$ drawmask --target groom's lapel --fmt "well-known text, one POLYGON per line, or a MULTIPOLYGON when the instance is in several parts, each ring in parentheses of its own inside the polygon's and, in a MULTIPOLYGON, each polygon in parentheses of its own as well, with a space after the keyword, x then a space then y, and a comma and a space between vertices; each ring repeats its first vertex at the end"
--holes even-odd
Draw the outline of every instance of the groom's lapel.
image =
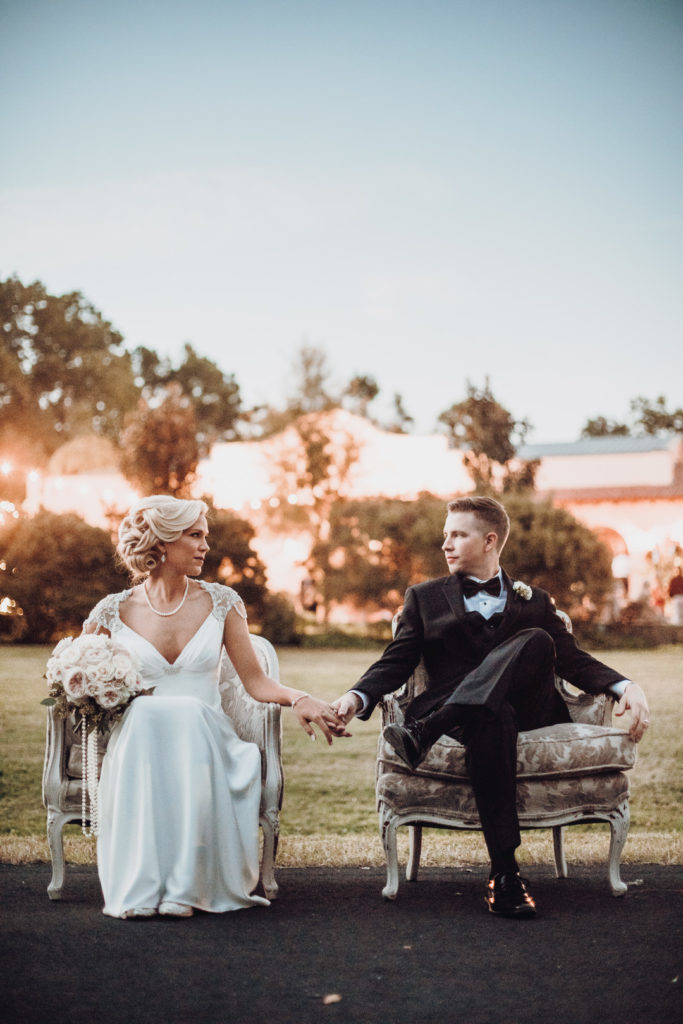
POLYGON ((504 570, 502 570, 503 581, 507 592, 507 599, 502 622, 506 629, 512 628, 519 615, 523 602, 521 602, 513 590, 513 582, 504 570))
POLYGON ((462 585, 460 577, 454 574, 446 578, 444 582, 444 590, 447 599, 456 619, 462 619, 466 614, 462 589, 462 585))

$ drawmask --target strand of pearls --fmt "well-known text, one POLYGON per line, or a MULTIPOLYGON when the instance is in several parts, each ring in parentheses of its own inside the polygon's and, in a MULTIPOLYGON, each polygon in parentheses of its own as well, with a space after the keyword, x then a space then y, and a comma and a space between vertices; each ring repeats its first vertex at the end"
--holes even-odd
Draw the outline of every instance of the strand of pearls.
POLYGON ((82 834, 87 837, 97 836, 99 832, 99 808, 98 751, 98 744, 97 729, 93 729, 89 735, 85 736, 85 717, 81 716, 80 725, 82 736, 82 788, 81 811, 81 826, 82 834), (90 806, 90 813, 88 816, 88 802, 90 806), (86 825, 89 819, 90 825, 86 825))
POLYGON ((186 587, 182 598, 179 604, 172 610, 168 612, 162 612, 156 609, 151 602, 146 587, 146 583, 143 583, 142 587, 144 596, 147 604, 151 611, 161 617, 168 617, 174 615, 183 607, 189 590, 189 579, 186 579, 186 587))

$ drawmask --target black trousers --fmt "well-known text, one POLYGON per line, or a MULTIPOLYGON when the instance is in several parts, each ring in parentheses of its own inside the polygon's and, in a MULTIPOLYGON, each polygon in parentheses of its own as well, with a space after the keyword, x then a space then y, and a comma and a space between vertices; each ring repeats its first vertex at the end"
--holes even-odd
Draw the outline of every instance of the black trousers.
POLYGON ((491 858, 516 848, 521 841, 516 805, 517 732, 571 720, 566 706, 560 701, 554 685, 555 648, 552 638, 542 629, 534 628, 521 631, 492 650, 475 669, 465 676, 440 708, 430 714, 423 722, 426 742, 433 743, 444 733, 451 733, 466 746, 468 766, 485 840, 491 858))

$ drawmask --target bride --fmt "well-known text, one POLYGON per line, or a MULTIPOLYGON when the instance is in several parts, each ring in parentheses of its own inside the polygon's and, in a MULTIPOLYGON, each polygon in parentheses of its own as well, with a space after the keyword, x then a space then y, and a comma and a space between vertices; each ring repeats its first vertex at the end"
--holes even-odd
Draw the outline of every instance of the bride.
POLYGON ((232 588, 197 580, 209 547, 206 503, 163 496, 145 497, 134 504, 120 526, 118 553, 139 584, 98 602, 84 624, 84 633, 106 632, 138 657, 144 682, 152 694, 136 698, 113 730, 103 762, 99 793, 101 825, 97 848, 98 869, 105 902, 104 913, 114 917, 191 916, 194 908, 218 913, 269 902, 253 893, 258 881, 258 823, 261 786, 260 752, 256 745, 242 741, 221 708, 218 686, 219 666, 224 646, 247 692, 257 700, 291 706, 301 726, 315 739, 314 723, 331 744, 334 735, 345 735, 345 728, 329 705, 306 693, 279 684, 265 675, 252 649, 243 602, 232 588))

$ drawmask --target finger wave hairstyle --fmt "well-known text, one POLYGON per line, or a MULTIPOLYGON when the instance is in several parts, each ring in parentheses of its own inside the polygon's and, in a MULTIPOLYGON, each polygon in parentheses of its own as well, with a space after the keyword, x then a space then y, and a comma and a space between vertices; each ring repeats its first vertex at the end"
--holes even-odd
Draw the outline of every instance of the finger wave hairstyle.
POLYGON ((120 525, 117 552, 125 567, 136 577, 147 575, 160 564, 163 544, 179 539, 183 532, 191 527, 202 514, 207 515, 208 507, 202 500, 185 500, 166 495, 153 495, 140 499, 134 503, 120 525))

